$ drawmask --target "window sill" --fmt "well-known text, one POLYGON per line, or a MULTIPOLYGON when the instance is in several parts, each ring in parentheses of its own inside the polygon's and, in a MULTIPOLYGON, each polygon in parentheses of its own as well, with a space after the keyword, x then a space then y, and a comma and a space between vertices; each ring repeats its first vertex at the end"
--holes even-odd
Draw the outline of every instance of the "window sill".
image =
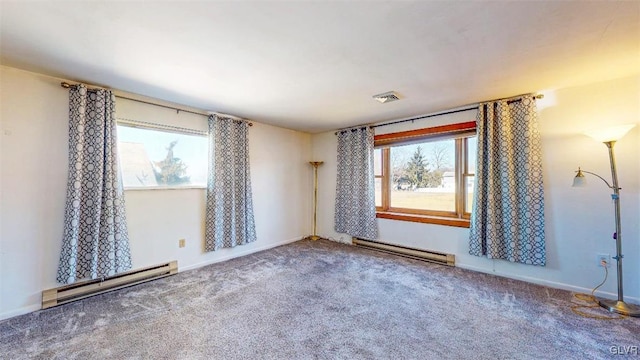
POLYGON ((429 216, 410 214, 406 214, 386 212, 376 212, 376 217, 385 219, 415 222, 433 224, 457 227, 470 228, 470 220, 466 219, 439 217, 429 216))
POLYGON ((206 186, 190 185, 188 186, 158 186, 136 187, 124 187, 123 190, 126 191, 138 191, 159 190, 186 190, 195 189, 206 190, 206 186))

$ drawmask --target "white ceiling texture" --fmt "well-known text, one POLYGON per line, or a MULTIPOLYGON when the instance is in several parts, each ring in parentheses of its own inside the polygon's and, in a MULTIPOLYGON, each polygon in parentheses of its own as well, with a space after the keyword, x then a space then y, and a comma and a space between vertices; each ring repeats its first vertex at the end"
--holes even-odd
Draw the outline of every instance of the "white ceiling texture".
POLYGON ((640 74, 640 2, 507 2, 363 1, 344 2, 252 1, 246 2, 140 1, 0 1, 0 60, 5 65, 144 95, 202 109, 227 113, 269 124, 313 133, 332 129, 426 114, 492 99, 640 74), (395 89, 403 98, 399 101, 380 105, 371 96, 395 89))

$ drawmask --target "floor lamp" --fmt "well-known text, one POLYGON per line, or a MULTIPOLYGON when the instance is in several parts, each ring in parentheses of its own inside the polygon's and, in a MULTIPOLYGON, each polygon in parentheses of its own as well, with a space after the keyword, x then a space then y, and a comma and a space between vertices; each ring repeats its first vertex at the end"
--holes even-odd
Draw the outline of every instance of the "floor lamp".
POLYGON ((599 175, 579 168, 573 182, 573 187, 581 187, 586 185, 586 179, 584 173, 593 175, 604 181, 607 186, 613 190, 612 198, 614 202, 615 220, 616 229, 613 237, 616 241, 616 255, 614 258, 617 263, 617 278, 618 296, 617 300, 599 299, 598 304, 602 307, 614 312, 633 317, 640 317, 640 307, 630 304, 624 302, 623 291, 623 282, 622 261, 623 257, 621 248, 622 240, 620 213, 620 200, 619 195, 621 189, 618 184, 617 171, 613 149, 615 142, 621 138, 630 130, 635 127, 635 123, 630 125, 624 125, 586 133, 596 140, 604 143, 608 147, 612 179, 612 184, 599 175))
POLYGON ((323 161, 317 161, 309 163, 314 167, 314 204, 313 227, 313 235, 308 238, 315 241, 321 238, 317 234, 317 214, 318 192, 318 167, 323 164, 323 161))

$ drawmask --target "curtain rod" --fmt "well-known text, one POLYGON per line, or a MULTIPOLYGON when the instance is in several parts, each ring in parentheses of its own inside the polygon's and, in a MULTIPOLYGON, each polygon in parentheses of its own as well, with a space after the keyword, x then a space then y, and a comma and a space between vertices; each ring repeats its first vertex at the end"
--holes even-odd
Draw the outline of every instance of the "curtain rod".
MULTIPOLYGON (((446 115, 456 113, 473 110, 478 108, 481 103, 479 103, 472 106, 470 105, 464 108, 447 111, 439 113, 426 115, 395 121, 373 125, 369 127, 373 128, 385 126, 401 123, 423 119, 433 117, 446 115)), ((512 100, 507 101, 508 104, 521 101, 523 96, 527 95, 520 95, 511 98, 512 100)), ((345 131, 352 130, 361 126, 356 126, 338 130, 335 133, 336 136, 339 132, 345 131)), ((533 95, 533 99, 541 99, 545 96, 542 94, 533 95)), ((502 99, 498 99, 494 100, 486 101, 484 102, 489 102, 496 101, 502 99)), ((368 125, 362 125, 363 127, 368 125)))
MULTIPOLYGON (((207 117, 211 115, 218 115, 233 118, 239 120, 248 122, 248 126, 253 126, 253 123, 245 119, 230 115, 218 113, 208 113, 192 111, 155 103, 119 95, 114 95, 118 98, 124 99, 146 104, 155 106, 169 109, 176 110, 177 113, 184 112, 207 117)), ((66 88, 70 88, 78 85, 73 85, 66 82, 61 82, 61 87, 66 88)), ((108 90, 101 87, 95 86, 91 86, 90 89, 101 89, 108 90)))

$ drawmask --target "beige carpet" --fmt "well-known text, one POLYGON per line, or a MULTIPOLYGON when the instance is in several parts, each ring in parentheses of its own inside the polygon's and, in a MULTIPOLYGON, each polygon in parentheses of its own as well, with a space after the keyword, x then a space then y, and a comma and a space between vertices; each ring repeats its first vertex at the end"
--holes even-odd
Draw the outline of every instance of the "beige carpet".
POLYGON ((305 240, 241 258, 182 273, 175 276, 0 322, 0 358, 9 359, 390 359, 592 359, 613 357, 611 350, 640 345, 640 318, 607 321, 582 318, 570 311, 572 293, 497 277, 388 255, 322 240, 315 242, 305 240))

